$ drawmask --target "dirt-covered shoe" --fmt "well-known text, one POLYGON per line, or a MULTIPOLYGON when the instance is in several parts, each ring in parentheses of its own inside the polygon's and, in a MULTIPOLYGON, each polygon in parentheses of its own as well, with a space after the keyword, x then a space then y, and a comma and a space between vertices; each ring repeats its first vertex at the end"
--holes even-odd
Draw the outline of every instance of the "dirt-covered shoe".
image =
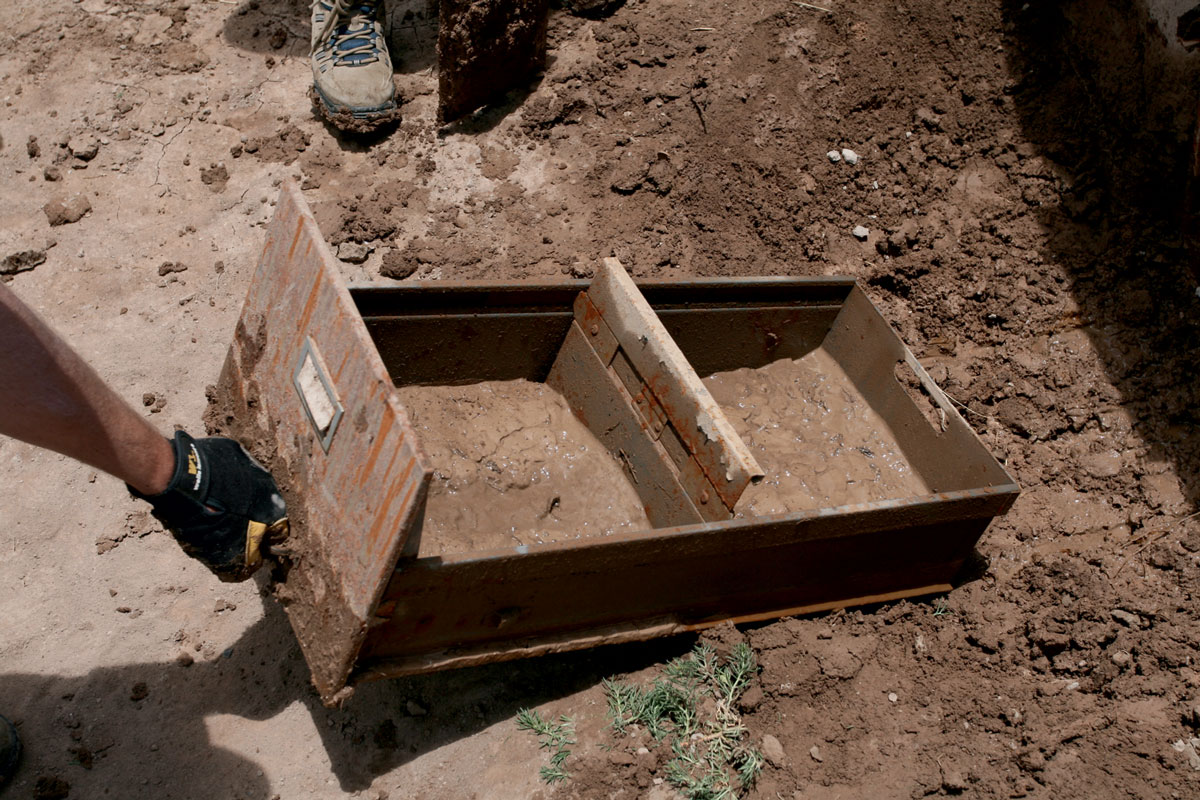
POLYGON ((0 789, 4 786, 15 772, 21 751, 20 741, 13 725, 4 717, 0 715, 0 789))
POLYGON ((384 0, 314 0, 311 13, 312 30, 311 51, 315 100, 322 111, 336 122, 340 116, 369 124, 394 119, 397 107, 392 65, 383 32, 384 0))

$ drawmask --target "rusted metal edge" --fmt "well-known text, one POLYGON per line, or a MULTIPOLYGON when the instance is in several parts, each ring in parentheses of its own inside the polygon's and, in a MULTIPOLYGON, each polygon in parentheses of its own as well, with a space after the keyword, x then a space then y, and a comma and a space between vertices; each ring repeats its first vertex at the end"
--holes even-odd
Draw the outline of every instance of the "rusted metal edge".
POLYGON ((451 652, 447 651, 410 657, 375 661, 353 672, 349 680, 351 685, 373 680, 394 678, 568 652, 601 646, 638 642, 667 636, 700 631, 728 622, 744 624, 886 602, 947 592, 953 587, 948 583, 935 583, 892 592, 859 596, 831 602, 814 603, 755 614, 732 616, 719 616, 699 622, 686 623, 667 617, 591 630, 582 635, 568 633, 500 646, 490 643, 451 652))
MULTIPOLYGON (((389 283, 352 284, 348 287, 364 318, 378 315, 389 316, 396 313, 397 305, 412 302, 423 308, 436 309, 445 303, 469 296, 469 306, 486 314, 487 308, 519 306, 524 302, 539 307, 550 305, 569 308, 575 296, 589 288, 591 281, 574 279, 547 283, 539 278, 498 282, 470 280, 412 281, 389 283)), ((747 304, 781 306, 841 305, 856 282, 853 278, 821 276, 794 277, 702 278, 686 281, 655 279, 639 279, 635 284, 652 306, 703 305, 741 307, 747 304)), ((404 309, 405 313, 415 309, 411 306, 404 309)))
MULTIPOLYGON (((533 554, 584 548, 600 552, 608 548, 617 548, 632 542, 659 540, 668 546, 688 537, 708 535, 717 530, 740 530, 744 541, 749 545, 763 537, 755 535, 755 529, 799 523, 822 518, 861 515, 867 512, 888 512, 888 516, 870 514, 873 522, 870 526, 847 526, 834 533, 823 533, 821 538, 828 539, 847 537, 895 526, 898 520, 902 525, 907 518, 927 522, 956 519, 957 506, 969 507, 983 500, 990 501, 986 508, 972 510, 985 511, 988 518, 1002 515, 1010 509, 1021 491, 1016 483, 995 486, 793 512, 719 521, 709 521, 671 527, 615 532, 606 536, 438 555, 416 560, 412 564, 426 561, 444 564, 522 557, 533 554)), ((975 512, 971 518, 985 515, 975 512)))
POLYGON ((335 703, 365 639, 368 622, 390 578, 428 488, 431 473, 392 382, 296 183, 284 183, 247 296, 219 390, 227 393, 233 405, 227 418, 230 429, 269 451, 291 518, 290 556, 284 558, 274 591, 285 607, 323 701, 335 703))
MULTIPOLYGON (((672 428, 730 513, 746 487, 764 476, 763 471, 653 310, 616 258, 606 258, 599 273, 587 291, 587 298, 610 329, 619 346, 619 351, 627 357, 636 371, 633 381, 640 379, 669 419, 672 428)), ((699 491, 696 501, 707 503, 707 489, 689 487, 689 491, 699 491)), ((635 399, 639 392, 628 386, 635 399)))
POLYGON ((884 418, 910 463, 936 489, 955 489, 954 483, 970 485, 1009 485, 1018 493, 1018 483, 995 457, 941 389, 934 382, 910 350, 895 334, 889 323, 860 288, 855 287, 848 294, 842 310, 822 346, 841 364, 855 387, 884 418), (910 368, 930 402, 941 412, 940 424, 935 428, 924 416, 913 399, 901 388, 894 371, 899 363, 910 368), (939 473, 942 479, 935 481, 932 476, 939 473), (927 456, 936 452, 936 459, 927 456))

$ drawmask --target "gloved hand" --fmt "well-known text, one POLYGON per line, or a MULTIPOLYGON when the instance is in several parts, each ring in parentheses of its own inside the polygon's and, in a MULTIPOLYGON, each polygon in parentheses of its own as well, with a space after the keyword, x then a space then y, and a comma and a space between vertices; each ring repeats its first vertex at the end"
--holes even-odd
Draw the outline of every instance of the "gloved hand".
POLYGON ((171 532, 187 554, 203 563, 223 581, 233 582, 247 579, 262 563, 261 547, 266 536, 283 538, 287 531, 286 505, 270 474, 235 441, 225 438, 194 439, 182 431, 177 431, 172 442, 176 459, 175 472, 166 490, 161 495, 145 496, 130 487, 130 493, 151 503, 153 515, 171 532))

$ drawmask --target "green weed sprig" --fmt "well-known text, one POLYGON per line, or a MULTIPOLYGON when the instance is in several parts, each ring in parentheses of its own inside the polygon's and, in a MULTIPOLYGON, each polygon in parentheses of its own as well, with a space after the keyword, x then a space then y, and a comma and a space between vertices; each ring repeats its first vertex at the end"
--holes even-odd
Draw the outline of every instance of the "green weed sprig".
POLYGON ((603 681, 612 728, 620 734, 636 724, 644 727, 657 742, 669 741, 672 757, 665 767, 667 780, 682 791, 689 800, 734 800, 754 783, 763 766, 763 756, 744 741, 747 732, 735 705, 758 671, 754 652, 745 642, 736 646, 728 659, 722 663, 711 645, 700 643, 690 654, 671 660, 648 688, 609 680, 603 681), (701 699, 711 697, 714 710, 702 718, 701 699))
POLYGON ((568 746, 575 744, 573 720, 562 714, 557 723, 545 720, 536 709, 519 709, 516 718, 517 730, 533 732, 539 740, 541 748, 551 751, 550 763, 542 767, 539 772, 540 777, 549 785, 570 777, 566 771, 564 765, 571 752, 568 746))

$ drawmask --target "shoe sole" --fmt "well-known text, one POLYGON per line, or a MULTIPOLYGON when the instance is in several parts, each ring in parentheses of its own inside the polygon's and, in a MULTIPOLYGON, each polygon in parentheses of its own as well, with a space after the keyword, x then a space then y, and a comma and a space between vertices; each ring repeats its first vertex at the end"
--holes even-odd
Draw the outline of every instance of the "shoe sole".
POLYGON ((318 87, 314 85, 309 88, 309 96, 316 113, 338 129, 356 133, 369 133, 387 125, 400 123, 401 113, 398 90, 394 93, 392 102, 384 106, 367 109, 356 109, 339 105, 328 100, 318 87))

